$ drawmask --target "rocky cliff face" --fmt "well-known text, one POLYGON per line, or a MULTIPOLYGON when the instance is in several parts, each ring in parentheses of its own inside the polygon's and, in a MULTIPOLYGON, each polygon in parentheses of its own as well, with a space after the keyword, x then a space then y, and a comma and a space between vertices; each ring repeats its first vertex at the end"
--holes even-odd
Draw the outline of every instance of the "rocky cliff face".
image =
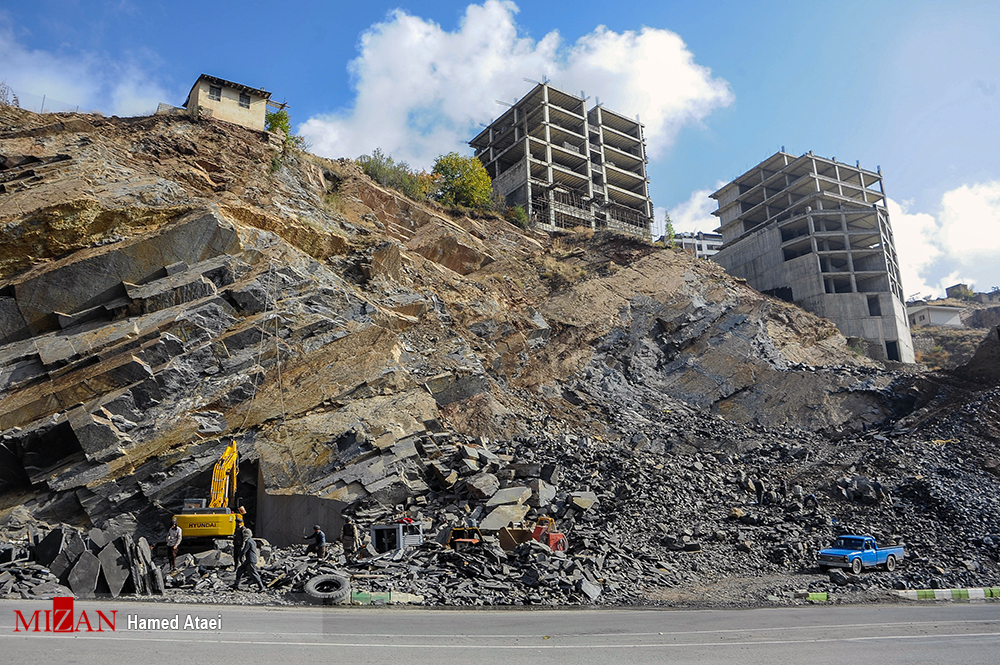
POLYGON ((217 121, 167 117, 125 119, 34 114, 0 107, 0 502, 23 505, 40 518, 157 535, 184 496, 204 496, 211 467, 230 438, 237 437, 244 463, 240 493, 251 505, 258 488, 271 494, 308 494, 352 505, 362 502, 398 506, 426 493, 433 478, 428 444, 454 437, 510 440, 527 436, 584 436, 661 455, 738 444, 770 430, 842 437, 887 424, 932 399, 895 374, 853 354, 831 323, 753 291, 712 264, 628 238, 572 233, 559 237, 523 231, 496 217, 472 218, 406 199, 373 183, 350 162, 285 151, 275 137, 217 121))

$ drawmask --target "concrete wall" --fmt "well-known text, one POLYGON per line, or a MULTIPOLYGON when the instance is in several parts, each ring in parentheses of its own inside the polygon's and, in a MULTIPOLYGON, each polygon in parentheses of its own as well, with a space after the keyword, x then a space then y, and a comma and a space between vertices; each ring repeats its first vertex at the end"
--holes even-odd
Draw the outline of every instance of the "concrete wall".
MULTIPOLYGON (((889 292, 883 293, 847 293, 818 295, 796 302, 805 309, 834 322, 841 333, 848 337, 855 337, 875 341, 882 340, 896 342, 901 362, 914 363, 914 353, 912 339, 906 321, 905 309, 889 292), (868 296, 878 296, 881 315, 870 315, 868 296)), ((882 354, 881 359, 887 358, 882 354)))
POLYGON ((212 117, 244 126, 256 130, 263 130, 265 127, 266 99, 250 92, 250 109, 244 108, 239 105, 239 99, 241 91, 222 85, 221 100, 217 101, 209 98, 209 87, 217 84, 200 79, 190 95, 188 110, 192 113, 196 113, 199 106, 210 111, 212 117))
POLYGON ((505 197, 513 192, 519 187, 525 185, 528 178, 527 173, 527 166, 525 162, 521 160, 499 175, 493 182, 493 189, 501 195, 505 197))
POLYGON ((770 225, 753 232, 735 245, 725 246, 711 258, 724 267, 729 274, 746 279, 755 289, 764 292, 783 287, 792 287, 793 299, 797 302, 826 292, 819 271, 817 254, 807 254, 786 262, 780 247, 781 243, 780 232, 776 226, 770 225))
POLYGON ((344 522, 341 516, 342 510, 347 507, 346 503, 305 495, 287 495, 269 494, 264 488, 262 478, 258 485, 257 511, 254 535, 266 539, 275 546, 305 545, 311 543, 302 537, 313 533, 312 525, 319 524, 325 533, 329 542, 339 540, 342 527, 344 522))

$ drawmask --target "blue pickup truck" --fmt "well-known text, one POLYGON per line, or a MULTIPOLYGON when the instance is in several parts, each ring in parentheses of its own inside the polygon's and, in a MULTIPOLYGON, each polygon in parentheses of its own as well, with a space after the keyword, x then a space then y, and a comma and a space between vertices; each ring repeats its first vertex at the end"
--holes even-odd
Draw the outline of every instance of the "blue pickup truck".
POLYGON ((842 535, 837 538, 831 547, 819 551, 818 564, 822 570, 832 567, 848 568, 855 574, 859 574, 863 568, 870 568, 883 565, 887 571, 894 571, 897 565, 905 556, 904 545, 879 548, 874 538, 870 536, 858 535, 842 535))

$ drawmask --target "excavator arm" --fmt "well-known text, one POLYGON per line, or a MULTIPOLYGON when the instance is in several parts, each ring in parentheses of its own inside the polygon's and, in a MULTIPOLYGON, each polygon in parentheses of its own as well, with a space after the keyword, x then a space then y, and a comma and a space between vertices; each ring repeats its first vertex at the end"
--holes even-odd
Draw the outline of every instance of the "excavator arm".
POLYGON ((226 449, 219 460, 215 465, 213 471, 210 502, 209 508, 229 508, 235 499, 236 483, 238 472, 238 456, 236 443, 234 440, 226 449))
POLYGON ((235 439, 227 447, 213 468, 211 487, 210 503, 207 508, 199 508, 185 509, 183 513, 175 515, 174 519, 181 529, 185 538, 209 537, 213 538, 230 536, 234 533, 236 515, 231 509, 235 504, 236 484, 238 472, 238 455, 235 439))

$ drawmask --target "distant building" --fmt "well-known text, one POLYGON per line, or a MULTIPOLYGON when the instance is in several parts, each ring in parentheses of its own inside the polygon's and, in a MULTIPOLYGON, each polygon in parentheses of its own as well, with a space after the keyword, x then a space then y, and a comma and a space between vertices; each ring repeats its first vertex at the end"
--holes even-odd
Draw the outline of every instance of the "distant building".
POLYGON ((798 156, 779 151, 711 195, 719 204, 714 214, 720 218, 724 246, 713 258, 731 274, 745 279, 758 291, 784 299, 834 322, 845 336, 872 341, 880 351, 871 353, 879 358, 910 363, 915 359, 903 298, 899 270, 880 171, 871 171, 808 153, 798 156))
POLYGON ((699 232, 683 232, 675 234, 673 240, 674 246, 698 258, 709 258, 717 254, 723 245, 722 234, 699 232))
POLYGON ((578 227, 614 230, 649 238, 654 206, 649 197, 643 124, 597 104, 587 111, 585 99, 559 90, 546 83, 540 83, 499 117, 469 143, 493 180, 494 192, 504 198, 508 206, 521 206, 539 228, 553 231, 578 227))
POLYGON ((907 307, 907 314, 911 328, 931 325, 938 326, 964 327, 960 314, 961 308, 949 306, 921 304, 907 307))
POLYGON ((974 294, 967 284, 959 283, 946 288, 946 297, 949 298, 962 299, 971 298, 974 294))
POLYGON ((946 288, 946 297, 955 299, 964 300, 970 299, 979 303, 987 303, 1000 302, 1000 290, 996 286, 989 292, 974 292, 967 284, 959 283, 946 288))
POLYGON ((202 74, 192 88, 184 104, 184 108, 192 115, 204 115, 241 125, 250 129, 265 130, 265 116, 271 93, 264 90, 254 88, 212 76, 202 74))

